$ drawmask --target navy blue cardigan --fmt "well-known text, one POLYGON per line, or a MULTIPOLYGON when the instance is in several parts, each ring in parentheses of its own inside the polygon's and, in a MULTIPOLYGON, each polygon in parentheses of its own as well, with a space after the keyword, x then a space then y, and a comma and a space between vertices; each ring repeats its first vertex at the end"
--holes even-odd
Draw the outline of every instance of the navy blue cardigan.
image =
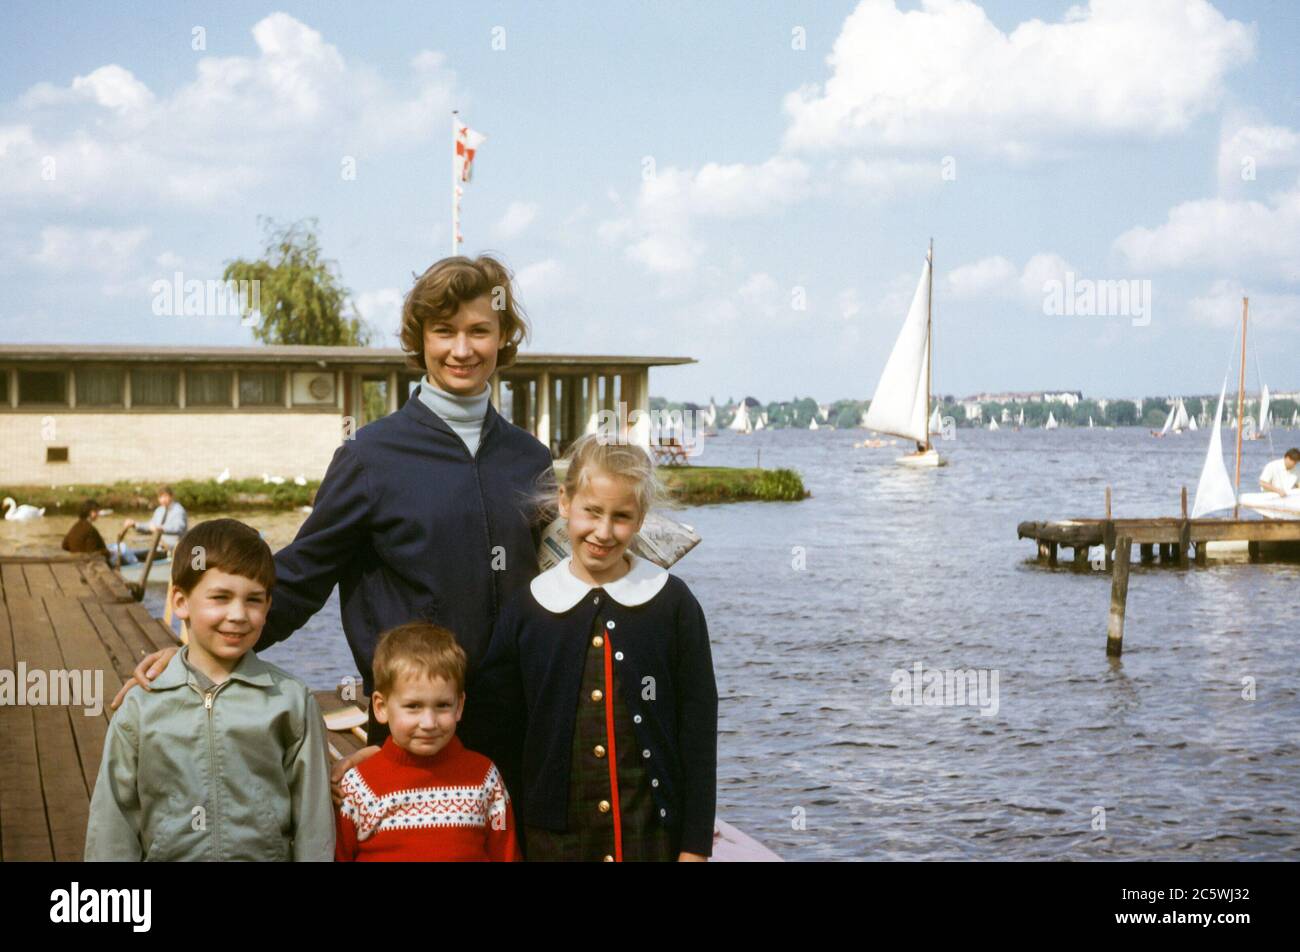
POLYGON ((680 850, 711 856, 716 803, 717 695, 706 621, 701 607, 683 580, 670 574, 662 589, 645 603, 628 607, 611 598, 603 588, 593 588, 566 612, 554 613, 542 606, 527 587, 517 594, 498 617, 487 659, 469 684, 465 721, 473 721, 476 747, 499 765, 528 825, 560 831, 565 830, 572 740, 585 656, 594 627, 608 627, 619 681, 664 823, 680 837, 680 850))
POLYGON ((396 412, 361 428, 337 450, 317 494, 314 508, 292 543, 274 555, 277 579, 265 630, 255 649, 260 651, 288 637, 322 607, 337 582, 340 589, 343 628, 368 695, 373 689, 371 663, 379 635, 393 626, 416 620, 429 620, 453 631, 473 665, 484 658, 500 606, 539 572, 535 552, 540 531, 527 498, 552 463, 549 451, 528 432, 508 422, 489 404, 475 457, 447 423, 413 396, 396 412))

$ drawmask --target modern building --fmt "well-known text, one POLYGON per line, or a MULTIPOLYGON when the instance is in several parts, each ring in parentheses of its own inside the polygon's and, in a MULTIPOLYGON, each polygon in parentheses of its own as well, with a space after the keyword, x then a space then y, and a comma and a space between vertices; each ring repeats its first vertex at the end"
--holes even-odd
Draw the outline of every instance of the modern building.
MULTIPOLYGON (((144 480, 211 479, 228 469, 232 478, 322 476, 338 445, 359 427, 398 408, 421 377, 399 349, 298 346, 180 347, 40 344, 0 346, 0 485, 48 485, 144 480)), ((598 420, 618 421, 636 443, 649 444, 649 368, 694 363, 692 358, 524 353, 491 380, 492 403, 506 418, 530 431, 558 455, 579 435, 595 430, 598 420)))

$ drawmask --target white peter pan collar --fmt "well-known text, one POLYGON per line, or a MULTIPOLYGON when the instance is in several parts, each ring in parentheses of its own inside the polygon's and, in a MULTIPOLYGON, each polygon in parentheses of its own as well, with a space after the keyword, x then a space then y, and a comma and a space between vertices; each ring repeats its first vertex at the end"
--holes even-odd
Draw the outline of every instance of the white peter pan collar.
POLYGON ((571 568, 571 555, 530 582, 531 593, 543 607, 554 613, 562 613, 572 608, 590 591, 598 587, 603 588, 615 601, 626 607, 637 606, 649 601, 663 588, 669 577, 667 570, 628 551, 626 555, 631 565, 629 572, 615 581, 599 586, 593 586, 574 575, 571 568))

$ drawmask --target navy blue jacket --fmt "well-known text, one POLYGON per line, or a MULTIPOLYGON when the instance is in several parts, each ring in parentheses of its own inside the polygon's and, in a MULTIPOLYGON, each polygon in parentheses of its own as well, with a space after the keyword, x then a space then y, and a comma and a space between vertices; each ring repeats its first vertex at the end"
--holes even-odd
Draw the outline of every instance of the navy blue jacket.
POLYGON ((379 635, 393 626, 416 620, 432 621, 454 632, 473 666, 484 658, 501 604, 538 574, 536 551, 540 530, 528 498, 552 463, 549 451, 528 432, 508 422, 489 404, 476 456, 472 457, 462 439, 418 398, 410 397, 399 411, 362 427, 337 450, 317 494, 314 508, 292 543, 275 554, 277 580, 265 629, 256 649, 260 651, 288 637, 322 607, 337 582, 340 589, 343 628, 368 695, 373 690, 371 664, 379 635))
POLYGON ((597 625, 607 632, 619 681, 663 822, 678 835, 681 850, 711 856, 716 803, 717 693, 704 612, 684 581, 653 564, 634 558, 632 573, 607 586, 592 588, 571 575, 566 558, 516 595, 499 616, 487 659, 469 686, 465 721, 472 721, 478 749, 498 763, 528 825, 563 831, 566 826, 571 749, 586 651, 597 625))

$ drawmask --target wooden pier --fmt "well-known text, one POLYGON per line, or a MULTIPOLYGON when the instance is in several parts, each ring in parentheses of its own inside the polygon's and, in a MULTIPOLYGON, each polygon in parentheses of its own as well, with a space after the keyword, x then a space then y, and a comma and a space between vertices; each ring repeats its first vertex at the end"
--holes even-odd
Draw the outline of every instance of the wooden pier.
MULTIPOLYGON (((0 556, 0 670, 17 679, 20 663, 27 672, 102 672, 101 712, 87 715, 84 696, 78 705, 43 703, 0 703, 0 861, 81 861, 90 799, 97 778, 109 721, 109 703, 143 657, 159 649, 179 644, 176 634, 138 603, 125 582, 98 557, 68 555, 47 558, 0 556)), ((715 838, 715 861, 780 861, 777 855, 721 820, 715 838)), ((350 731, 327 731, 330 759, 344 757, 363 746, 361 739, 350 731)), ((337 691, 316 691, 322 710, 329 711, 341 706, 337 691)), ((367 707, 364 697, 357 704, 367 707)))
POLYGON ((1206 564, 1209 542, 1246 542, 1249 560, 1256 561, 1275 556, 1300 556, 1300 520, 1185 519, 1169 518, 1115 519, 1083 518, 1049 522, 1022 522, 1017 527, 1018 538, 1030 538, 1038 544, 1038 562, 1057 568, 1059 549, 1071 548, 1070 566, 1079 571, 1089 570, 1088 548, 1095 546, 1105 546, 1105 570, 1111 570, 1115 539, 1125 536, 1138 545, 1141 564, 1175 564, 1181 567, 1206 564))

